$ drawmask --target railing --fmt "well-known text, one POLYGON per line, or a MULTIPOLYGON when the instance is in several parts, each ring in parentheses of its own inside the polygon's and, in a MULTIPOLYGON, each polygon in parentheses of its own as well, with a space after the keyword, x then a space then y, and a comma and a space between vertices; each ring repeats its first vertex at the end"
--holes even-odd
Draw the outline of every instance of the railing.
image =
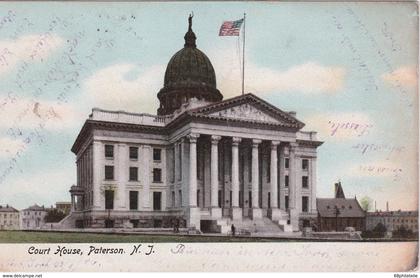
POLYGON ((297 139, 300 140, 305 140, 316 141, 317 139, 317 132, 313 131, 301 131, 297 133, 297 139))
POLYGON ((170 116, 161 116, 144 113, 133 113, 122 111, 110 111, 97 108, 93 108, 91 114, 89 118, 93 120, 100 121, 106 121, 124 123, 136 124, 156 126, 165 126, 165 124, 169 122, 172 117, 170 116))

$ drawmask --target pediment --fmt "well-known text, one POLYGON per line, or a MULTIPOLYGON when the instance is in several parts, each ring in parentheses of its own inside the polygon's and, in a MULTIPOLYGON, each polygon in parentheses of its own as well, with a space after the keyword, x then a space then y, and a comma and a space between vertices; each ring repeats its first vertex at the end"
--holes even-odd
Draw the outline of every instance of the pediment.
POLYGON ((259 98, 252 94, 246 94, 203 107, 191 110, 189 114, 194 116, 217 119, 219 120, 240 121, 251 122, 251 123, 283 126, 288 128, 301 129, 304 125, 304 124, 288 113, 283 111, 278 108, 259 98))
POLYGON ((262 122, 277 123, 280 121, 274 117, 270 115, 266 112, 258 108, 253 105, 248 103, 245 103, 240 105, 234 106, 218 111, 207 114, 210 116, 214 116, 226 118, 235 119, 248 120, 262 122))

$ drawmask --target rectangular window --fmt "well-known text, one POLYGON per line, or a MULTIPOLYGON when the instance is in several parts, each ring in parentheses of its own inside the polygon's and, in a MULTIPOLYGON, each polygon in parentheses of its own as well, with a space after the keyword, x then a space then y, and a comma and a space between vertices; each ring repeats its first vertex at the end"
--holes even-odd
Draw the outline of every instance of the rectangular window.
POLYGON ((288 169, 289 167, 289 158, 285 158, 285 168, 288 169))
POLYGON ((222 192, 220 189, 218 192, 218 207, 221 208, 222 206, 222 192))
POLYGON ((157 149, 155 147, 153 150, 153 160, 156 161, 161 161, 161 149, 157 149))
POLYGON ((183 205, 182 200, 182 190, 180 190, 178 191, 179 197, 179 206, 182 207, 182 203, 183 205))
POLYGON ((113 158, 114 156, 114 146, 112 145, 105 145, 105 158, 113 158))
POLYGON ((270 183, 271 175, 271 161, 269 158, 267 165, 266 170, 267 168, 266 175, 267 183, 270 183))
POLYGON ((160 192, 153 192, 153 210, 156 211, 160 211, 161 209, 161 199, 162 193, 160 192))
POLYGON ((105 168, 105 180, 113 180, 114 178, 114 166, 106 165, 105 168))
POLYGON ((271 208, 271 195, 269 191, 268 194, 268 208, 271 208))
POLYGON ((285 196, 285 209, 287 210, 289 207, 289 196, 285 196))
POLYGON ((308 167, 309 163, 308 159, 302 159, 302 169, 304 170, 308 170, 308 167))
POLYGON ((302 176, 302 187, 304 188, 308 188, 308 176, 302 176))
POLYGON ((243 202, 244 196, 243 195, 243 191, 239 191, 239 207, 243 208, 243 202))
POLYGON ((161 178, 162 172, 163 171, 159 168, 154 168, 153 171, 153 181, 154 183, 158 183, 162 182, 162 176, 161 178))
POLYGON ((285 187, 288 187, 289 185, 289 176, 287 175, 285 175, 285 187))
POLYGON ((200 190, 197 190, 196 195, 197 208, 198 207, 200 207, 200 190))
POLYGON ((302 212, 308 212, 308 198, 307 196, 303 196, 302 199, 302 212))
POLYGON ((130 205, 129 203, 130 210, 137 210, 138 208, 138 191, 129 191, 129 197, 130 205))
POLYGON ((232 207, 232 191, 230 191, 229 199, 230 207, 232 207))
POLYGON ((113 206, 114 200, 114 191, 112 190, 105 190, 105 209, 112 209, 115 207, 113 206))
POLYGON ((172 191, 171 195, 172 207, 175 207, 176 206, 175 199, 175 191, 172 191))
POLYGON ((252 208, 252 192, 251 191, 247 192, 249 193, 248 196, 249 204, 249 208, 252 208))
POLYGON ((129 150, 129 158, 133 160, 137 160, 138 158, 138 147, 130 147, 129 150))
POLYGON ((138 181, 138 167, 129 167, 129 181, 138 181))

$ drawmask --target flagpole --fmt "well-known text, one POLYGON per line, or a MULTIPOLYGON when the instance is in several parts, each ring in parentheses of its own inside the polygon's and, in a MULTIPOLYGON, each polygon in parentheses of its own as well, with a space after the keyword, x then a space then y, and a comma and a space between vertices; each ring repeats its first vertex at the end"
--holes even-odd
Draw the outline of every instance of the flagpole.
POLYGON ((244 66, 245 62, 245 25, 246 13, 244 13, 244 21, 243 38, 243 51, 242 68, 242 95, 244 95, 244 84, 245 68, 244 66))

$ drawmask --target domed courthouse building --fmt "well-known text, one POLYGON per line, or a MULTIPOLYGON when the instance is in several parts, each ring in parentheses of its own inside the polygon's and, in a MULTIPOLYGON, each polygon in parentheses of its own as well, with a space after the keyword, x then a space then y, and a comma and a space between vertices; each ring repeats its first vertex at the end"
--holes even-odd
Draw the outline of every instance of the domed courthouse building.
POLYGON ((316 170, 317 148, 323 142, 317 141, 315 132, 302 132, 303 123, 296 118, 296 112, 285 112, 252 94, 247 94, 223 100, 223 96, 217 88, 214 69, 208 57, 196 47, 196 38, 190 24, 183 48, 170 59, 165 74, 163 87, 157 94, 160 104, 156 115, 94 109, 82 128, 72 148, 77 157, 77 185, 71 186, 72 213, 65 221, 68 227, 102 228, 171 228, 177 222, 180 226, 205 232, 227 233, 233 223, 239 230, 244 229, 275 233, 298 231, 316 219, 316 170))

